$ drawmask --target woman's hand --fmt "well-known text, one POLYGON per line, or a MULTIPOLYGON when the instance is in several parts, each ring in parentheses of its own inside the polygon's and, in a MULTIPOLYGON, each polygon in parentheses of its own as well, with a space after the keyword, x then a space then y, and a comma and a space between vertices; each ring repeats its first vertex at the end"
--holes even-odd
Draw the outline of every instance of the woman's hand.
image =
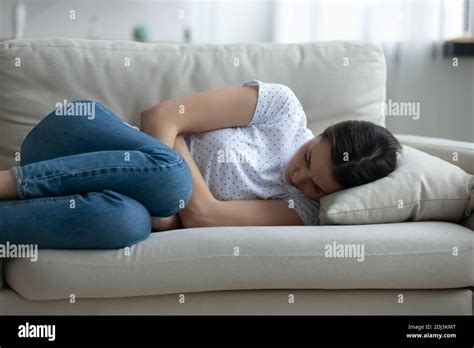
POLYGON ((175 214, 168 217, 152 217, 152 227, 153 229, 158 231, 162 231, 181 228, 183 227, 182 225, 178 214, 175 214))

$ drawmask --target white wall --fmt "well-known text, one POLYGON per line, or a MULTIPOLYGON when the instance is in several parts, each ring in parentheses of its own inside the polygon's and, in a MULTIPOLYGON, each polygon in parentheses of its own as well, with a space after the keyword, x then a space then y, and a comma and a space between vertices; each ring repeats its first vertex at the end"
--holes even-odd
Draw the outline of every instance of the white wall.
MULTIPOLYGON (((419 64, 402 59, 406 63, 399 65, 391 59, 387 61, 387 97, 395 101, 420 103, 420 118, 416 120, 408 117, 386 116, 386 122, 387 128, 396 133, 424 135, 464 141, 474 142, 474 57, 458 57, 457 67, 453 66, 452 57, 444 57, 438 49, 436 57, 430 57, 419 64)), ((416 47, 407 47, 401 51, 401 55, 407 54, 405 50, 416 50, 416 47)))
POLYGON ((214 9, 213 17, 208 17, 208 20, 214 23, 214 28, 212 41, 217 43, 240 42, 267 42, 272 41, 272 23, 273 3, 269 1, 238 1, 214 2, 214 9))
MULTIPOLYGON (((137 25, 144 25, 149 29, 150 41, 167 41, 180 42, 184 41, 184 31, 186 27, 191 29, 191 42, 213 42, 217 43, 270 41, 272 28, 270 24, 272 3, 268 1, 224 2, 204 1, 102 0, 65 0, 61 1, 45 0, 22 0, 27 10, 27 22, 24 37, 58 37, 120 39, 133 40, 132 28, 137 25), (70 10, 75 11, 75 19, 70 18, 70 10)), ((16 0, 0 0, 0 38, 10 38, 14 36, 14 12, 16 0)))
MULTIPOLYGON (((108 0, 99 1, 83 0, 54 1, 50 0, 37 1, 33 0, 22 0, 27 10, 27 22, 24 37, 62 37, 85 38, 117 39, 129 40, 133 39, 132 28, 137 25, 144 25, 148 27, 151 41, 183 41, 183 31, 186 26, 193 26, 195 38, 208 37, 211 33, 211 22, 201 20, 208 10, 209 5, 196 3, 171 2, 108 0), (75 11, 75 19, 70 18, 71 11, 75 11), (185 15, 180 17, 180 11, 185 15)), ((2 37, 13 35, 14 18, 12 14, 14 9, 15 0, 2 0, 2 37)))

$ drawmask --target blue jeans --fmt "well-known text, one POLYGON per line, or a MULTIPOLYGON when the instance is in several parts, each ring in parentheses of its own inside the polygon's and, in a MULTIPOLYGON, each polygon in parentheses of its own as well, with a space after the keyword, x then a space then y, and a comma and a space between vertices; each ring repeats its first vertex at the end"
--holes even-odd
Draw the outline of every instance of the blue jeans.
POLYGON ((151 216, 165 217, 176 213, 188 203, 192 190, 192 177, 188 166, 179 153, 156 139, 129 126, 99 102, 89 100, 73 101, 69 114, 59 116, 56 109, 40 122, 26 137, 21 147, 21 164, 12 168, 16 181, 20 200, 0 201, 0 244, 8 241, 12 244, 37 244, 39 248, 96 249, 115 249, 132 245, 147 238, 151 231, 151 216))

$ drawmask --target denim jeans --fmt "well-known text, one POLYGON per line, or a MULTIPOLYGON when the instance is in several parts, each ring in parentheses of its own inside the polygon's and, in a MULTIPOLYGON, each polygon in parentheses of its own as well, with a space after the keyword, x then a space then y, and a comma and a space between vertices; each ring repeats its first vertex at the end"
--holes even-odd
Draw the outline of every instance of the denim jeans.
POLYGON ((20 200, 0 201, 0 244, 8 241, 12 244, 37 244, 39 248, 96 249, 114 249, 132 245, 147 238, 151 231, 151 216, 165 217, 176 213, 186 205, 191 197, 192 183, 191 173, 187 164, 178 152, 152 137, 125 123, 100 102, 89 100, 81 100, 69 103, 69 114, 59 113, 57 108, 30 131, 22 144, 20 165, 11 168, 16 178, 20 200))

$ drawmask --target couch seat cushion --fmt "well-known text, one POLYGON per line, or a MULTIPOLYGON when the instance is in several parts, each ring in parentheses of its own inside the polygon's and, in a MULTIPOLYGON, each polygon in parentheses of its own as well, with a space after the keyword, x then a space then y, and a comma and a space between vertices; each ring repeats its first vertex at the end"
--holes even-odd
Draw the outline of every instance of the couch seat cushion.
POLYGON ((473 286, 473 232, 465 227, 447 222, 424 221, 378 225, 329 226, 230 227, 196 228, 154 233, 146 240, 129 248, 114 250, 39 250, 38 260, 34 263, 28 259, 9 259, 5 264, 5 278, 9 286, 25 298, 33 300, 69 299, 72 294, 77 298, 122 297, 239 289, 396 289, 459 288, 473 286), (352 250, 365 252, 352 255, 344 245, 360 247, 352 250))

